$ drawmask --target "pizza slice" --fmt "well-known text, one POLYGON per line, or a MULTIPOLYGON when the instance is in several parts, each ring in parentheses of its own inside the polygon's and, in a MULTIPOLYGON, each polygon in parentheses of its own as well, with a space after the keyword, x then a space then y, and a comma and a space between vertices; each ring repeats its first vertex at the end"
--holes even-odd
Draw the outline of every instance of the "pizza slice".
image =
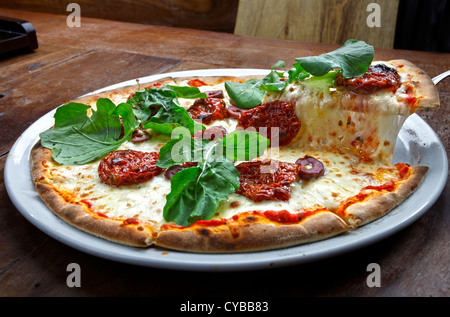
POLYGON ((373 48, 360 41, 349 41, 340 49, 317 57, 296 59, 294 67, 288 71, 276 70, 285 63, 277 63, 267 76, 241 77, 220 76, 168 78, 89 95, 62 106, 55 112, 55 125, 40 135, 41 140, 33 149, 30 157, 32 176, 38 193, 53 212, 72 225, 91 234, 119 243, 141 247, 153 246, 191 252, 245 252, 286 247, 325 239, 357 228, 383 216, 404 200, 418 187, 428 171, 428 167, 391 162, 399 129, 407 117, 416 111, 439 107, 439 98, 430 78, 413 64, 402 60, 373 62, 373 48))

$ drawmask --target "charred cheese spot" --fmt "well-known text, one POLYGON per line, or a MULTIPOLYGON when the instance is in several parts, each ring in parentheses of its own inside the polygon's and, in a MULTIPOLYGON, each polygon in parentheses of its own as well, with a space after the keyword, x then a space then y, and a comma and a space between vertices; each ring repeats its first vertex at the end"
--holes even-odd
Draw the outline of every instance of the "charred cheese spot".
POLYGON ((230 208, 237 208, 242 204, 238 201, 233 201, 229 204, 230 208))

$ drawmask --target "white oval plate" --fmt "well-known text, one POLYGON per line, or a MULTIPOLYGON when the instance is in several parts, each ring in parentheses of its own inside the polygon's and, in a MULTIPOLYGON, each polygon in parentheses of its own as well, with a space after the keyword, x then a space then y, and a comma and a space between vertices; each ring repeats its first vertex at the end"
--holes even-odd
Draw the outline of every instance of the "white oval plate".
MULTIPOLYGON (((142 249, 120 245, 88 234, 71 226, 53 214, 42 201, 34 188, 31 178, 29 162, 30 150, 39 139, 39 134, 52 126, 54 122, 54 109, 32 124, 18 139, 10 151, 5 166, 4 177, 7 191, 13 203, 26 219, 48 235, 69 246, 92 255, 111 260, 142 266, 170 269, 196 271, 230 271, 272 268, 309 262, 330 257, 364 247, 387 237, 410 225, 425 213, 439 197, 446 183, 448 172, 448 161, 445 149, 438 136, 426 122, 415 114, 407 119, 399 134, 394 155, 394 161, 415 165, 425 165, 430 167, 429 173, 414 193, 384 217, 348 233, 329 239, 313 243, 278 250, 232 254, 203 254, 169 251, 153 247, 142 249)), ((168 76, 178 77, 187 76, 231 76, 266 75, 269 70, 253 69, 208 69, 161 74, 140 78, 140 83, 150 82, 168 76)), ((92 92, 92 94, 134 84, 137 80, 130 80, 92 92)))

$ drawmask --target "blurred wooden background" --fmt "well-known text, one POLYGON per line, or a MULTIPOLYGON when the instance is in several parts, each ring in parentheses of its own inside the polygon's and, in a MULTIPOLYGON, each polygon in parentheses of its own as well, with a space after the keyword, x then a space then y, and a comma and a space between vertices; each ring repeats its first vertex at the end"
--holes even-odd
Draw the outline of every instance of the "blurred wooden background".
POLYGON ((0 7, 23 10, 43 12, 67 15, 69 14, 66 9, 68 4, 73 2, 79 4, 81 8, 81 17, 89 17, 128 22, 188 28, 233 33, 239 0, 121 0, 69 0, 65 1, 57 0, 0 0, 0 7))
POLYGON ((282 0, 240 0, 235 31, 236 34, 247 35, 270 38, 277 38, 307 42, 340 44, 351 38, 362 40, 376 47, 387 48, 393 48, 399 0, 377 0, 378 8, 367 10, 369 4, 373 4, 374 0, 282 0), (369 17, 370 21, 379 20, 381 27, 370 27, 367 23, 368 16, 374 13, 374 20, 369 17))
POLYGON ((0 17, 2 7, 14 9, 69 15, 67 5, 72 2, 79 4, 81 8, 81 17, 91 17, 128 22, 187 28, 263 37, 333 44, 343 44, 349 37, 363 40, 377 47, 396 48, 445 52, 450 52, 450 37, 448 33, 450 29, 450 0, 106 0, 102 1, 94 0, 0 0, 0 17), (366 7, 370 3, 379 4, 381 9, 381 27, 368 28, 366 21, 369 14, 366 7))

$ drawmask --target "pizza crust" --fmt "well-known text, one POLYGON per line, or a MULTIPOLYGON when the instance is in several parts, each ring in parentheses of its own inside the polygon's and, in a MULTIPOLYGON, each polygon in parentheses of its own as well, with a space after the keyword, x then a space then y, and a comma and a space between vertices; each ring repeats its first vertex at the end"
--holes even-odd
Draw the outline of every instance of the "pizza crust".
POLYGON ((340 218, 331 212, 323 211, 309 217, 297 224, 287 224, 250 223, 248 224, 242 223, 235 226, 223 225, 218 228, 213 227, 211 228, 191 228, 179 230, 170 230, 158 232, 154 245, 176 250, 203 253, 244 252, 266 250, 283 248, 317 241, 329 238, 347 231, 351 228, 340 218))
POLYGON ((45 166, 45 162, 52 160, 51 155, 51 151, 38 144, 32 149, 30 158, 31 164, 31 171, 35 186, 37 192, 45 203, 53 213, 75 227, 91 234, 114 242, 137 247, 146 247, 152 244, 153 238, 153 234, 151 229, 145 226, 139 225, 124 225, 122 221, 115 220, 97 216, 87 210, 87 208, 84 204, 67 202, 59 192, 56 187, 49 182, 47 176, 47 169, 45 166))
POLYGON ((405 180, 399 183, 398 187, 394 191, 379 195, 374 196, 367 200, 362 202, 353 204, 347 208, 343 217, 347 224, 354 228, 356 228, 366 224, 384 216, 391 210, 406 199, 420 184, 428 172, 429 168, 425 166, 412 166, 410 176, 405 180))
POLYGON ((415 94, 418 99, 417 110, 423 110, 432 109, 440 107, 440 101, 438 92, 431 78, 420 68, 414 64, 406 60, 400 59, 394 60, 388 62, 395 65, 400 72, 405 72, 411 76, 411 81, 414 86, 414 90, 415 94))

